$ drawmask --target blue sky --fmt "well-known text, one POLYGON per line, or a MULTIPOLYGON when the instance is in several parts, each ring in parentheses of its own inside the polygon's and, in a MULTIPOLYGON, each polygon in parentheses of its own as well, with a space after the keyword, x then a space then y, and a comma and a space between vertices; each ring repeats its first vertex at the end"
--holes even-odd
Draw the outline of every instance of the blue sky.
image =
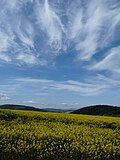
POLYGON ((120 0, 94 0, 90 1, 86 0, 19 0, 0 0, 0 104, 6 103, 23 104, 41 107, 76 108, 87 105, 94 104, 107 104, 120 105, 120 0))

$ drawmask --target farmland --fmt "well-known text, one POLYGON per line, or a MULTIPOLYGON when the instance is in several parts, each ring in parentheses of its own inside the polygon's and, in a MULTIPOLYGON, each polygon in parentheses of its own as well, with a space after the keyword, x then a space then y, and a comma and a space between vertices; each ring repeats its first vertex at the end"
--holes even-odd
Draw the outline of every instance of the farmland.
POLYGON ((44 112, 24 111, 20 111, 0 109, 0 160, 61 160, 120 160, 120 117, 95 116, 82 115, 78 115, 65 113, 50 113, 44 112))

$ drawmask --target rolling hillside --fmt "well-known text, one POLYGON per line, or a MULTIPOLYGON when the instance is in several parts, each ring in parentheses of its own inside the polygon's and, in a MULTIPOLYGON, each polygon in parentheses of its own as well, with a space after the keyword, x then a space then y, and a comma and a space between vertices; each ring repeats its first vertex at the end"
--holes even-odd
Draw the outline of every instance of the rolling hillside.
POLYGON ((47 112, 43 109, 41 109, 29 106, 21 105, 5 104, 4 105, 0 105, 0 109, 7 109, 20 110, 25 110, 38 111, 42 111, 47 112))
POLYGON ((70 112, 70 110, 57 109, 53 108, 47 108, 41 109, 29 106, 21 105, 5 104, 4 105, 0 105, 0 109, 5 109, 20 110, 29 110, 34 111, 49 112, 67 112, 75 114, 80 114, 95 115, 101 115, 116 116, 120 116, 120 107, 107 105, 96 105, 84 107, 70 112))
POLYGON ((30 110, 35 111, 50 112, 57 112, 62 113, 74 111, 71 109, 61 109, 57 108, 59 109, 55 108, 45 108, 41 109, 29 106, 21 105, 6 104, 2 105, 0 105, 0 109, 6 109, 21 110, 30 110))
POLYGON ((109 115, 107 116, 111 115, 116 116, 120 116, 120 107, 107 105, 96 105, 92 106, 88 106, 83 108, 81 108, 72 112, 71 113, 76 114, 80 114, 95 115, 109 115))

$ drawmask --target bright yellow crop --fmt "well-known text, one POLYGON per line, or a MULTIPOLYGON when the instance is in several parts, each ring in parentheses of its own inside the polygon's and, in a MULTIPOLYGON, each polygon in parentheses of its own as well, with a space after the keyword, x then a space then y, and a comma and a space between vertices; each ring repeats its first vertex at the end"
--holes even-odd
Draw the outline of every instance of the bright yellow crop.
POLYGON ((120 118, 118 117, 91 116, 83 115, 79 115, 56 113, 46 113, 42 112, 22 111, 0 110, 0 160, 120 160, 120 118))

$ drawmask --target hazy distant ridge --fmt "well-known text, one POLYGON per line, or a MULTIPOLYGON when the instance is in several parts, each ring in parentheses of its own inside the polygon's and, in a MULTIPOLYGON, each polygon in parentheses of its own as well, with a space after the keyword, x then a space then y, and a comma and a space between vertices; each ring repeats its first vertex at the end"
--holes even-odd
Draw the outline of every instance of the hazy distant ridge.
POLYGON ((0 105, 0 109, 6 109, 21 110, 29 110, 34 111, 49 112, 67 112, 75 114, 80 114, 95 115, 107 115, 120 116, 120 107, 116 106, 108 105, 94 105, 85 107, 72 111, 71 112, 68 108, 67 110, 62 109, 58 108, 60 109, 52 108, 45 108, 41 109, 34 107, 22 105, 4 104, 6 105, 0 105))
POLYGON ((0 105, 0 109, 7 109, 20 110, 26 110, 39 111, 46 111, 43 109, 41 109, 29 106, 21 105, 20 105, 6 104, 4 105, 0 105))

